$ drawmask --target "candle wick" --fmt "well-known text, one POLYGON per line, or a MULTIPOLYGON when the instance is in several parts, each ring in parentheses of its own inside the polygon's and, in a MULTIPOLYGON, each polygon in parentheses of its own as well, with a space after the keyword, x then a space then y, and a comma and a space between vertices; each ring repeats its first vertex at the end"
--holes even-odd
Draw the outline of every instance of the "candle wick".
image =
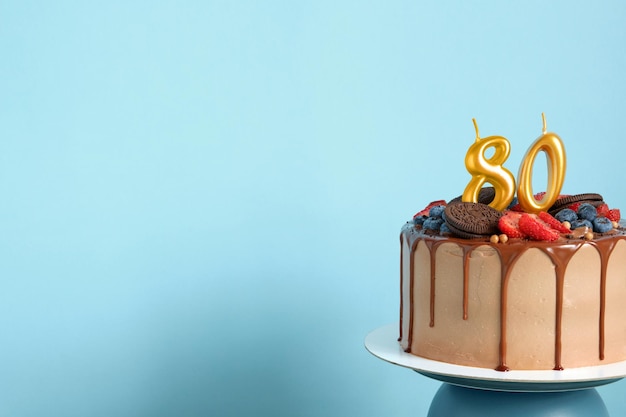
POLYGON ((543 127, 542 134, 546 134, 547 130, 547 125, 545 115, 542 111, 542 115, 543 127))
POLYGON ((476 141, 477 143, 480 139, 479 131, 476 120, 475 118, 472 118, 473 123, 475 128, 476 134, 476 141))

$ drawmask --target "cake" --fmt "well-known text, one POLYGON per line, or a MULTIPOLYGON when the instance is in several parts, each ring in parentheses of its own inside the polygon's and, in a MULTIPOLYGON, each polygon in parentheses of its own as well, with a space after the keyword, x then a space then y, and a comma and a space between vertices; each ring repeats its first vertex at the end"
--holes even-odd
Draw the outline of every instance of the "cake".
MULTIPOLYGON (((482 187, 475 202, 460 197, 432 202, 402 227, 400 238, 401 257, 400 274, 400 310, 399 343, 406 352, 429 359, 453 364, 500 370, 556 370, 608 364, 626 360, 626 231, 620 222, 620 210, 609 208, 602 196, 592 193, 558 196, 547 210, 528 214, 515 199, 502 211, 489 206, 496 190, 491 187, 482 187)), ((541 201, 545 194, 536 194, 535 201, 541 201)))
POLYGON ((481 138, 475 121, 476 139, 466 154, 465 165, 472 177, 461 196, 452 199, 433 201, 403 226, 400 237, 401 254, 400 285, 401 289, 399 343, 406 352, 429 359, 454 364, 499 370, 560 370, 609 364, 626 360, 626 234, 619 209, 611 208, 598 193, 561 194, 565 176, 565 150, 559 135, 546 132, 546 121, 543 115, 543 134, 530 146, 520 166, 517 180, 504 166, 510 151, 509 141, 500 135, 481 138), (548 163, 548 183, 545 192, 532 194, 532 171, 538 152, 544 152, 548 163))

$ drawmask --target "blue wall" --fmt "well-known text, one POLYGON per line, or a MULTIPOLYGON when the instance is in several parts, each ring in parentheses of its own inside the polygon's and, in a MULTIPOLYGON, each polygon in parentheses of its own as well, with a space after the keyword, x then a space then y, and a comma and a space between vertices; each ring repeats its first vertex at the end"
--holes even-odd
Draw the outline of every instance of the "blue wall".
MULTIPOLYGON (((342 416, 424 416, 438 383, 375 359, 362 346, 367 332, 398 319, 399 227, 429 201, 459 196, 469 179, 462 160, 475 135, 471 119, 476 117, 482 136, 505 135, 514 147, 507 167, 515 173, 525 150, 541 132, 541 111, 566 144, 569 165, 564 192, 602 192, 611 206, 626 208, 623 179, 626 84, 626 5, 622 2, 509 2, 212 1, 1 2, 0 10, 0 416, 342 416)), ((623 411, 625 381, 600 389, 613 416, 623 411)))

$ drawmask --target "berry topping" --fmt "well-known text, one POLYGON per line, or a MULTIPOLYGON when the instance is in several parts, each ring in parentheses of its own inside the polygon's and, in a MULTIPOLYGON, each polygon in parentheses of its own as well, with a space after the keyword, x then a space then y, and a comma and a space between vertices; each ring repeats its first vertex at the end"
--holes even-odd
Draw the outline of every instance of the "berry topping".
POLYGON ((574 203, 567 207, 569 208, 569 209, 575 212, 577 212, 581 204, 584 204, 581 202, 578 202, 574 203))
POLYGON ((609 211, 609 207, 608 204, 604 203, 603 203, 596 207, 597 215, 599 217, 606 217, 609 211))
POLYGON ((519 220, 523 214, 516 211, 505 211, 504 215, 500 218, 498 222, 498 226, 501 232, 510 238, 522 238, 526 236, 521 231, 519 225, 519 220))
POLYGON ((445 206, 443 205, 439 205, 432 207, 429 211, 429 217, 442 217, 442 215, 445 209, 445 206))
POLYGON ((560 236, 559 232, 543 221, 536 215, 523 212, 519 220, 519 227, 522 233, 523 233, 529 238, 533 240, 546 241, 556 241, 560 236))
POLYGON ((447 204, 445 200, 438 200, 432 202, 422 210, 414 215, 413 218, 420 216, 428 216, 431 209, 436 206, 446 206, 446 203, 447 204))
POLYGON ((612 221, 605 217, 597 217, 597 218, 593 220, 593 231, 599 233, 603 233, 608 232, 608 231, 613 229, 613 225, 612 221))
POLYGON ((507 210, 510 210, 521 211, 521 210, 517 196, 516 198, 515 196, 507 208, 507 210))
POLYGON ((586 227, 590 229, 594 228, 593 227, 593 225, 590 220, 582 219, 580 220, 576 220, 572 222, 571 223, 571 228, 572 230, 577 229, 582 227, 586 227))
POLYGON ((424 221, 429 217, 421 215, 423 216, 415 216, 413 219, 413 223, 416 225, 422 226, 424 222, 424 221))
POLYGON ((609 220, 618 222, 621 218, 621 214, 619 209, 610 209, 606 216, 609 220))
POLYGON ((442 218, 429 217, 424 221, 423 225, 423 229, 427 230, 438 231, 440 230, 441 226, 444 222, 442 218))
POLYGON ((587 220, 591 222, 597 217, 597 210, 592 204, 588 203, 582 203, 577 210, 578 218, 582 220, 587 220))
POLYGON ((563 222, 567 221, 571 224, 573 222, 578 219, 578 217, 575 211, 571 209, 567 208, 561 210, 554 216, 558 221, 563 222))
POLYGON ((552 228, 560 233, 566 233, 570 232, 570 229, 563 225, 561 221, 546 212, 538 212, 538 217, 552 228))

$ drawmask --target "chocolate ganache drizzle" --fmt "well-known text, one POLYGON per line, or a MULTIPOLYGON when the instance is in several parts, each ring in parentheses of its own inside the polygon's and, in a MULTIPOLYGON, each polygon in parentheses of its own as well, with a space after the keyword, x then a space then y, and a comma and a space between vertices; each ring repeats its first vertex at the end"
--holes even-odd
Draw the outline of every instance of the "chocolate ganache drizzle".
MULTIPOLYGON (((469 285, 469 261, 471 253, 480 246, 491 246, 499 256, 501 263, 499 361, 495 369, 499 371, 508 371, 507 360, 507 320, 509 292, 509 280, 513 269, 518 259, 530 248, 537 248, 548 256, 555 268, 556 308, 554 347, 554 370, 562 370, 562 348, 561 344, 565 273, 570 260, 583 245, 590 245, 596 249, 599 254, 601 267, 600 288, 600 300, 598 324, 599 341, 598 356, 600 360, 604 360, 606 295, 606 281, 607 267, 611 253, 618 241, 626 238, 622 230, 598 235, 592 240, 585 240, 578 238, 563 238, 556 242, 546 242, 516 239, 507 243, 492 243, 485 239, 465 239, 432 235, 425 233, 411 223, 407 223, 403 228, 400 236, 401 246, 401 263, 404 255, 405 243, 410 250, 409 286, 410 290, 409 299, 410 309, 406 351, 410 352, 413 340, 415 289, 414 281, 415 276, 414 254, 418 244, 421 240, 429 250, 430 262, 430 311, 429 326, 433 328, 436 324, 435 310, 436 298, 436 258, 437 250, 443 243, 453 243, 462 249, 463 267, 463 298, 462 319, 466 321, 471 313, 468 309, 469 285)), ((403 303, 405 287, 402 264, 401 266, 400 341, 402 338, 403 303)))

